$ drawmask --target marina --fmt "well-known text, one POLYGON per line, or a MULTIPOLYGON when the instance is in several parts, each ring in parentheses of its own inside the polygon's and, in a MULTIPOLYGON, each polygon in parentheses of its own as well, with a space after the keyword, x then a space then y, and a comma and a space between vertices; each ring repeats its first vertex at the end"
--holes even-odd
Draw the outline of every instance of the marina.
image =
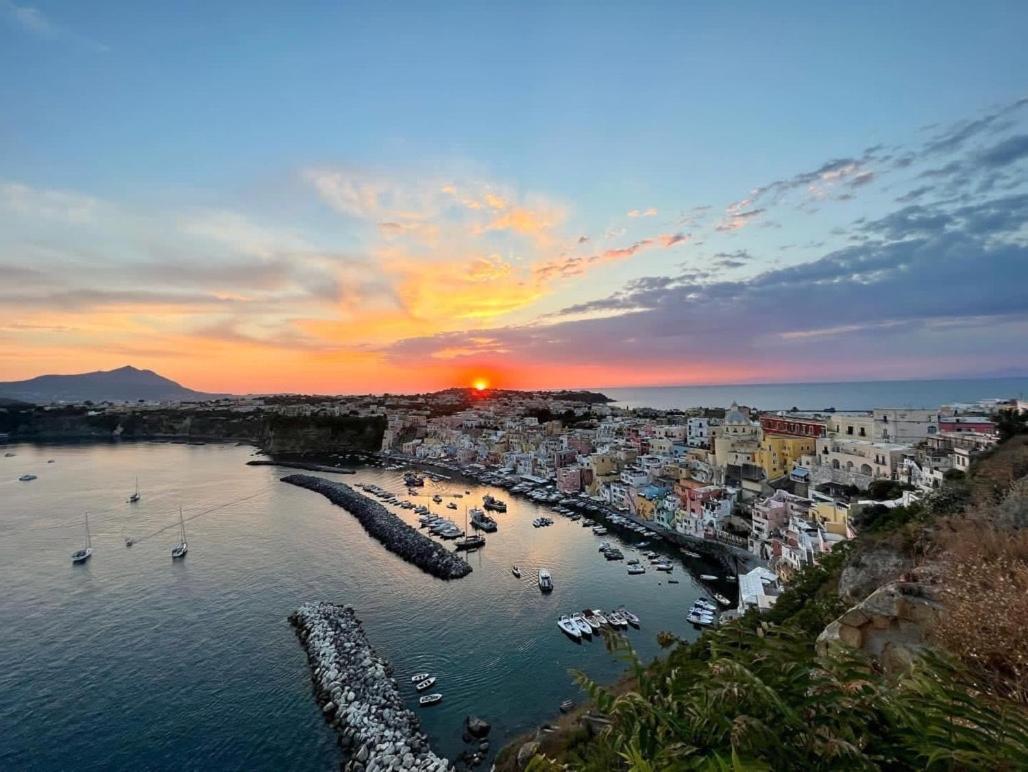
MULTIPOLYGON (((358 468, 355 474, 317 476, 378 488, 399 503, 380 505, 421 533, 417 507, 437 516, 449 510, 430 501, 460 492, 470 504, 492 494, 508 505, 486 547, 466 554, 474 572, 456 582, 442 582, 390 552, 368 534, 354 516, 322 496, 278 481, 283 471, 273 466, 246 466, 252 449, 220 444, 123 443, 56 447, 12 446, 8 479, 0 484, 5 503, 5 541, 13 556, 0 568, 11 595, 0 612, 0 624, 12 632, 0 645, 0 721, 8 729, 0 740, 0 759, 17 769, 59 767, 70 754, 83 759, 82 769, 137 765, 169 766, 184 755, 206 758, 211 765, 323 770, 338 767, 338 749, 312 693, 306 658, 286 620, 304 602, 328 598, 355 605, 372 646, 404 677, 403 700, 419 717, 435 751, 452 758, 466 748, 460 737, 463 717, 475 713, 493 721, 492 746, 554 717, 563 701, 584 699, 567 674, 573 667, 604 683, 614 681, 625 668, 592 632, 593 645, 574 645, 554 625, 558 618, 628 608, 644 620, 640 631, 620 628, 644 659, 660 652, 655 635, 662 629, 689 640, 700 633, 685 617, 695 599, 709 595, 680 565, 670 577, 658 571, 627 577, 624 562, 606 560, 597 550, 603 541, 642 562, 641 535, 620 530, 601 537, 551 508, 493 486, 428 476, 418 496, 410 496, 401 470, 358 468), (429 691, 440 701, 421 706, 410 675, 426 673, 439 679, 429 691), (73 567, 68 555, 82 547, 87 509, 94 553, 86 564, 73 567), (179 502, 189 541, 188 558, 169 561, 169 550, 181 537, 179 502), (144 500, 129 506, 123 491, 136 474, 146 483, 144 500), (16 478, 50 459, 58 461, 30 486, 16 478), (526 671, 538 674, 532 689, 507 699, 526 671), (537 584, 540 568, 549 571, 554 590, 543 594, 537 584), (110 756, 90 756, 97 743, 112 747, 110 756), (422 625, 410 625, 410 605, 417 604, 422 625), (532 521, 545 516, 554 524, 533 529, 532 521), (103 714, 90 709, 102 694, 103 714), (126 550, 125 535, 141 537, 126 550), (302 762, 289 750, 304 747, 302 762)), ((428 538, 452 551, 455 541, 429 534, 428 538)))

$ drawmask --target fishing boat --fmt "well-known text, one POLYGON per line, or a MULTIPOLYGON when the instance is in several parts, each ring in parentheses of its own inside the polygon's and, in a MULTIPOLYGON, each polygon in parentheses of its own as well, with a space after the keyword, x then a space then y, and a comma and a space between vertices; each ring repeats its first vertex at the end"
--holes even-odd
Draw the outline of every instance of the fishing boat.
POLYGON ((419 682, 414 686, 417 691, 424 691, 429 688, 437 682, 437 678, 433 676, 419 682))
POLYGON ((73 553, 71 557, 73 564, 85 563, 91 556, 93 551, 91 545, 91 538, 88 519, 88 513, 85 514, 85 544, 83 548, 73 553))
POLYGON ((24 474, 19 477, 19 481, 31 481, 37 479, 37 476, 33 474, 24 474))
POLYGON ((419 704, 422 706, 432 705, 442 701, 443 697, 442 693, 432 693, 434 694, 425 695, 419 698, 419 704))
POLYGON ((557 625, 563 632, 577 641, 581 640, 582 634, 577 624, 567 615, 562 615, 557 621, 557 625))
POLYGON ((488 515, 480 508, 475 507, 470 510, 471 515, 470 524, 474 528, 488 532, 496 532, 498 528, 497 521, 488 515))
POLYGON ((545 593, 553 592, 554 586, 550 573, 547 569, 539 569, 538 576, 538 584, 541 591, 545 593))
POLYGON ((500 512, 507 512, 507 507, 506 503, 489 495, 483 496, 483 505, 485 509, 500 512))
POLYGON ((426 673, 419 673, 412 676, 411 679, 412 683, 418 683, 422 682, 431 677, 430 673, 424 672, 426 673))
POLYGON ((511 570, 513 575, 517 578, 521 578, 522 574, 520 569, 517 565, 513 565, 511 570))
POLYGON ((184 520, 181 507, 180 508, 180 542, 174 546, 171 551, 172 560, 182 558, 188 553, 188 547, 184 525, 184 520))
POLYGON ((138 478, 136 476, 135 489, 128 499, 128 503, 135 503, 139 501, 141 497, 139 490, 138 483, 138 478))

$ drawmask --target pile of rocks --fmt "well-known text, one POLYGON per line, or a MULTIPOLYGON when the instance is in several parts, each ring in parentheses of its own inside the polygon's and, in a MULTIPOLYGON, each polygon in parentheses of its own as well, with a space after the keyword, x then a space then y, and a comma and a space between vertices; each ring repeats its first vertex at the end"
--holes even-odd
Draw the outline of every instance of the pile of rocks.
POLYGON ((379 503, 358 493, 346 484, 309 475, 295 474, 282 477, 282 481, 321 493, 334 503, 344 508, 356 517, 368 532, 389 550, 425 571, 442 579, 456 579, 467 575, 473 570, 466 560, 445 548, 406 523, 379 503))
POLYGON ((290 618, 307 650, 316 695, 325 717, 339 731, 341 744, 349 756, 343 768, 349 772, 373 772, 377 770, 420 770, 424 772, 441 772, 451 769, 450 763, 433 752, 416 716, 404 705, 389 666, 370 646, 352 607, 323 602, 303 604, 290 618))

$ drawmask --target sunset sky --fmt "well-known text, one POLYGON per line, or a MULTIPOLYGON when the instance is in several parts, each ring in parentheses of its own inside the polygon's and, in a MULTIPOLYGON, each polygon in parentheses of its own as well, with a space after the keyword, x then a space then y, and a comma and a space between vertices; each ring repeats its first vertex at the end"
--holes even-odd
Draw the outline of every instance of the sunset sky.
POLYGON ((1028 368, 1028 2, 771 3, 421 2, 217 3, 0 1, 0 380, 136 365, 208 391, 412 391, 470 384, 477 378, 510 388, 835 380, 1024 374, 1028 368))

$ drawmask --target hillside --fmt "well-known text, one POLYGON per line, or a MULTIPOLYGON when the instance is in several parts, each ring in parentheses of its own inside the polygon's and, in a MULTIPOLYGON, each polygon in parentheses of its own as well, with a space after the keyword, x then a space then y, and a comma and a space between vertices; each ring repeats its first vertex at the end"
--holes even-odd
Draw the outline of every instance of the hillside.
POLYGON ((150 370, 141 370, 131 366, 126 366, 114 370, 62 375, 44 375, 22 381, 0 382, 0 397, 39 404, 55 402, 112 401, 195 401, 213 398, 220 395, 208 394, 187 388, 150 370))
POLYGON ((610 641, 631 666, 624 680, 610 689, 576 676, 592 700, 584 710, 507 746, 497 759, 498 770, 877 769, 1028 769, 1028 601, 1028 436, 1020 433, 977 460, 965 478, 958 475, 920 504, 894 510, 862 525, 862 534, 795 578, 770 614, 751 613, 690 643, 659 635, 668 655, 646 666, 619 640, 610 641))

